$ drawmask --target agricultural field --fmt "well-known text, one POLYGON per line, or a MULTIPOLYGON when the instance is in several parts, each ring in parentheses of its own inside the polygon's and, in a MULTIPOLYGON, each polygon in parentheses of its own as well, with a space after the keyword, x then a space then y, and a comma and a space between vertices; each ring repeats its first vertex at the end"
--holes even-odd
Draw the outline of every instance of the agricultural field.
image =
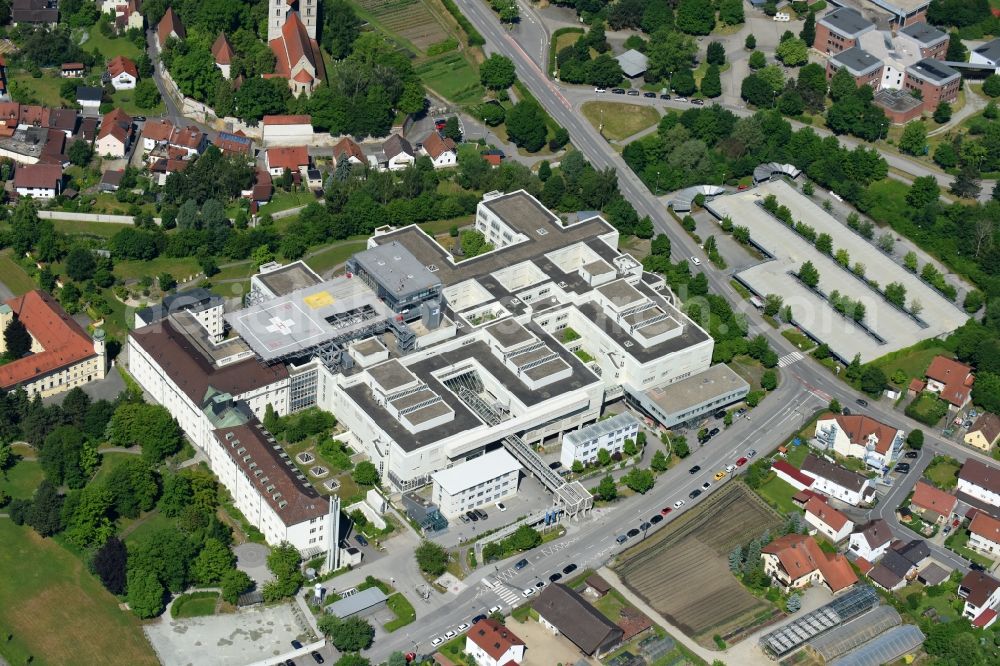
POLYGON ((696 508, 682 515, 665 529, 623 553, 614 567, 624 584, 686 633, 707 646, 714 645, 710 636, 718 634, 725 636, 744 631, 757 622, 770 618, 777 610, 773 605, 747 591, 729 571, 728 554, 737 545, 743 544, 767 530, 779 527, 783 519, 742 483, 732 481, 696 508))
POLYGON ((441 96, 457 104, 473 104, 482 100, 485 90, 481 84, 478 73, 461 53, 453 52, 425 62, 415 67, 416 72, 426 87, 441 96))
POLYGON ((443 41, 452 36, 447 26, 439 14, 440 8, 431 6, 430 0, 355 0, 363 16, 367 15, 387 31, 398 36, 421 53, 426 53, 429 46, 443 41))

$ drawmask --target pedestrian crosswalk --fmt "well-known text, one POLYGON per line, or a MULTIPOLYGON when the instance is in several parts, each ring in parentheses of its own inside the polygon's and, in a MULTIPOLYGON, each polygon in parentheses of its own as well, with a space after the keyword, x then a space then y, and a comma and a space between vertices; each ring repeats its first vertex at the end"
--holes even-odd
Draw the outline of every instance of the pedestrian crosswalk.
POLYGON ((779 358, 778 367, 781 368, 791 365, 804 358, 804 356, 800 351, 796 351, 785 355, 779 358))
POLYGON ((503 583, 492 581, 488 585, 484 579, 484 585, 492 590, 504 602, 509 606, 514 607, 522 600, 522 596, 519 590, 516 590, 503 583))

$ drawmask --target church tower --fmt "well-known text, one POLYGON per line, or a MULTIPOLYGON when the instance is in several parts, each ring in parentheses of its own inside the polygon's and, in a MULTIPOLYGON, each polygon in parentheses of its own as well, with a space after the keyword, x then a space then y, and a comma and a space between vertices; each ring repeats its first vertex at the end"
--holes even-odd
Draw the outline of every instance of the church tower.
POLYGON ((310 39, 316 39, 320 0, 269 0, 268 31, 268 42, 282 37, 282 28, 289 13, 294 12, 298 13, 310 39))

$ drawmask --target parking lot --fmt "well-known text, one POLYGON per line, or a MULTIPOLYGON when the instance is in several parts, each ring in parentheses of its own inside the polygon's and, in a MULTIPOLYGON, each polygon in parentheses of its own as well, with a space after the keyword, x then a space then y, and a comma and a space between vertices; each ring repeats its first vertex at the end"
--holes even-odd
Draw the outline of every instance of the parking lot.
POLYGON ((737 224, 748 228, 753 242, 774 257, 739 272, 739 277, 760 295, 780 294, 791 308, 797 325, 828 345, 840 358, 849 359, 860 353, 862 363, 912 345, 921 340, 953 331, 969 319, 965 313, 872 244, 836 220, 810 199, 784 181, 772 181, 750 190, 719 197, 706 206, 719 220, 726 215, 737 224), (882 287, 896 281, 905 287, 907 308, 919 301, 924 325, 887 303, 883 297, 861 279, 758 205, 770 194, 775 194, 778 203, 790 209, 793 220, 807 223, 818 234, 826 233, 833 237, 833 251, 841 249, 848 251, 851 266, 857 263, 863 264, 866 277, 882 287), (793 275, 808 260, 819 272, 818 289, 829 296, 834 290, 865 306, 864 325, 879 337, 872 336, 852 320, 836 312, 827 300, 795 279, 793 275))
POLYGON ((502 500, 506 510, 502 512, 492 503, 479 508, 488 515, 485 520, 464 522, 459 517, 449 518, 449 526, 447 530, 430 538, 444 547, 452 547, 464 540, 475 539, 476 535, 492 531, 517 521, 531 513, 537 512, 540 508, 551 504, 551 496, 534 477, 522 476, 518 486, 517 494, 502 500))

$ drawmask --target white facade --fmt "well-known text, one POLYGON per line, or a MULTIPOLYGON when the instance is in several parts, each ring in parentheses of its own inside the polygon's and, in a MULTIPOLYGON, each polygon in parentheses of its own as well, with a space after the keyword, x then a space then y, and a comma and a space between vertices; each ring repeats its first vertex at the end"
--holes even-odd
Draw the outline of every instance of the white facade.
POLYGON ((309 117, 305 116, 300 119, 297 118, 293 121, 274 123, 268 123, 266 117, 263 124, 262 135, 263 143, 269 145, 282 145, 291 146, 308 144, 312 139, 314 131, 309 117))
POLYGON ((476 508, 500 501, 516 493, 521 466, 506 450, 499 449, 433 474, 433 486, 432 501, 445 517, 451 518, 476 508))
POLYGON ((874 484, 871 479, 867 479, 861 488, 857 491, 840 485, 835 481, 818 476, 813 472, 809 470, 808 474, 816 477, 811 489, 854 506, 861 504, 866 492, 869 488, 874 489, 874 484))
POLYGON ((95 150, 98 155, 105 156, 109 156, 113 158, 124 158, 126 150, 126 144, 112 134, 108 134, 95 141, 95 150))
MULTIPOLYGON (((833 543, 838 543, 849 536, 854 528, 854 523, 848 519, 844 520, 843 524, 838 528, 839 520, 833 520, 834 524, 829 523, 822 512, 818 514, 807 510, 805 514, 805 521, 814 528, 819 533, 825 536, 833 543)), ((840 513, 827 506, 824 510, 835 513, 840 513)), ((838 517, 844 518, 842 514, 838 517)))
POLYGON ((862 532, 856 532, 850 535, 849 544, 849 549, 859 557, 863 558, 869 562, 874 563, 883 556, 890 546, 892 539, 891 532, 887 529, 887 538, 881 543, 877 543, 873 545, 869 544, 868 540, 862 532))
POLYGON ((605 449, 612 455, 623 452, 625 440, 635 440, 639 430, 639 421, 626 412, 566 434, 562 438, 560 461, 564 467, 570 468, 576 460, 585 464, 597 461, 598 450, 605 449))
POLYGON ((294 10, 298 12, 310 39, 316 39, 317 31, 317 21, 319 14, 320 0, 269 0, 268 19, 268 41, 282 37, 282 27, 287 19, 287 15, 294 10))
POLYGON ((111 82, 115 90, 121 90, 134 89, 137 83, 136 78, 127 72, 123 71, 116 76, 112 77, 111 82))
POLYGON ((878 470, 892 465, 899 458, 905 439, 904 432, 884 425, 868 417, 838 415, 830 418, 817 420, 815 436, 841 456, 856 458, 864 461, 868 467, 878 470), (863 441, 855 441, 841 423, 848 419, 861 420, 864 428, 868 432, 863 441), (880 438, 887 439, 891 437, 891 442, 881 442, 880 438))
POLYGON ((36 199, 49 199, 53 198, 57 195, 57 191, 55 187, 17 187, 16 189, 17 193, 20 197, 29 196, 36 199))
POLYGON ((455 151, 451 150, 446 150, 439 154, 436 158, 432 157, 423 149, 421 154, 426 155, 430 158, 434 168, 437 169, 453 167, 457 165, 457 155, 455 151))
POLYGON ((405 152, 401 152, 396 155, 388 159, 387 168, 390 171, 404 170, 415 163, 415 156, 412 155, 405 152))
MULTIPOLYGON (((527 241, 528 237, 514 229, 488 207, 479 204, 477 209, 475 229, 484 235, 486 242, 498 249, 517 243, 527 241)), ((490 193, 485 195, 483 199, 489 199, 491 195, 499 195, 499 193, 490 193)))
POLYGON ((957 488, 959 492, 965 493, 975 498, 991 505, 1000 507, 1000 494, 993 490, 986 488, 962 478, 960 474, 958 481, 957 488))
MULTIPOLYGON (((475 624, 466 635, 465 652, 472 656, 477 666, 505 666, 511 663, 520 665, 524 657, 525 646, 518 638, 516 643, 505 640, 499 649, 506 648, 499 656, 495 657, 473 640, 473 631, 477 630, 475 624)), ((484 639, 492 642, 496 642, 488 628, 487 635, 484 639)), ((504 633, 513 633, 504 628, 499 630, 504 633)))
POLYGON ((994 554, 1000 554, 1000 543, 999 543, 979 534, 973 533, 970 532, 970 536, 968 544, 971 548, 984 552, 994 554))

